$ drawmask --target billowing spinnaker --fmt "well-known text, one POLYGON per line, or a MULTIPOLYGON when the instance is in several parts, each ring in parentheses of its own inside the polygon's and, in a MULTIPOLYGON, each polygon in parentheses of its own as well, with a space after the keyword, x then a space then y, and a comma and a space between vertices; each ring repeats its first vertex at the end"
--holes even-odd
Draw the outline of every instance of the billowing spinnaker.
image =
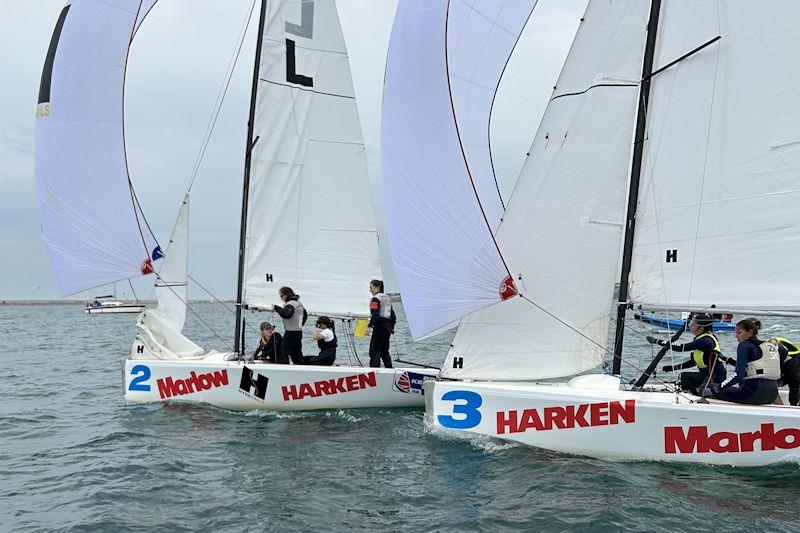
POLYGON ((631 150, 649 4, 635 0, 608 2, 604 0, 590 2, 531 148, 496 237, 515 278, 522 277, 517 286, 520 292, 558 319, 554 318, 522 297, 516 297, 473 314, 463 319, 440 374, 450 378, 511 380, 548 378, 573 374, 600 364, 607 341, 613 291, 618 269, 631 150))
POLYGON ((369 280, 380 277, 378 237, 373 214, 365 152, 346 49, 334 0, 270 0, 267 4, 253 138, 258 138, 253 149, 247 229, 244 292, 244 304, 264 308, 278 302, 278 288, 290 285, 299 295, 310 313, 338 315, 368 314, 369 280))
POLYGON ((447 25, 447 62, 454 109, 462 143, 478 196, 492 231, 496 231, 502 219, 505 207, 495 172, 490 147, 490 121, 495 95, 507 62, 528 19, 537 2, 536 0, 493 0, 477 2, 473 0, 450 0, 448 4, 447 25))
POLYGON ((168 321, 175 330, 182 331, 185 322, 188 280, 188 233, 189 211, 189 197, 187 193, 182 204, 169 242, 164 252, 164 256, 155 285, 155 292, 158 303, 156 311, 168 321))
POLYGON ((716 306, 724 309, 800 310, 800 272, 796 267, 800 253, 799 179, 800 173, 800 74, 793 66, 800 48, 800 10, 795 2, 774 1, 745 3, 707 1, 663 2, 654 70, 666 64, 719 35, 722 39, 653 77, 648 116, 648 132, 639 199, 629 297, 636 303, 676 308, 716 306))
POLYGON ((62 293, 67 294, 152 271, 151 261, 160 257, 160 252, 139 208, 129 180, 125 153, 123 121, 123 90, 128 49, 140 4, 139 0, 117 1, 76 0, 68 4, 61 13, 52 38, 43 70, 36 115, 35 162, 38 202, 42 233, 57 282, 62 293))
POLYGON ((382 118, 382 176, 390 246, 412 334, 417 339, 455 325, 462 316, 500 301, 508 271, 492 237, 503 214, 503 204, 494 174, 489 147, 489 121, 494 95, 507 60, 536 1, 470 3, 460 0, 408 0, 399 4, 388 51, 382 118))

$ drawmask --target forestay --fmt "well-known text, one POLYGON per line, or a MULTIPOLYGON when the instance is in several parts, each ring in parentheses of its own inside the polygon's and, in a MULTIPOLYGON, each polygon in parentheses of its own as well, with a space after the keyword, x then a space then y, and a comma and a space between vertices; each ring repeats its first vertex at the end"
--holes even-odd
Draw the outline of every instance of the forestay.
POLYGON ((536 1, 502 2, 469 2, 465 0, 403 1, 398 7, 388 52, 382 121, 382 151, 385 209, 392 253, 413 337, 420 338, 453 326, 464 315, 497 302, 514 291, 505 283, 508 273, 492 237, 503 216, 504 206, 495 176, 490 152, 489 125, 495 92, 508 59, 536 1))
POLYGON ((369 279, 381 277, 377 233, 372 209, 365 153, 346 49, 334 0, 272 0, 268 2, 257 95, 247 228, 244 291, 244 304, 264 308, 279 302, 277 291, 282 286, 289 286, 299 293, 309 313, 338 315, 368 314, 369 295, 369 279))
POLYGON ((775 1, 740 3, 704 0, 691 2, 667 2, 663 3, 654 68, 659 68, 719 35, 722 39, 655 76, 651 87, 648 134, 639 200, 630 290, 631 299, 636 303, 677 309, 715 305, 719 308, 775 311, 800 309, 800 285, 796 265, 800 247, 800 218, 796 209, 800 199, 800 136, 796 127, 800 120, 800 75, 793 67, 800 45, 800 6, 793 2, 775 1))
POLYGON ((153 272, 151 261, 160 257, 160 251, 139 207, 129 178, 124 144, 123 105, 125 71, 130 40, 141 7, 139 0, 119 0, 113 1, 77 0, 67 4, 59 16, 44 65, 38 98, 35 138, 35 163, 38 202, 42 233, 57 282, 62 293, 68 294, 123 279, 153 272))
POLYGON ((614 281, 618 271, 629 164, 648 10, 646 1, 590 2, 527 158, 496 238, 515 278, 521 276, 517 289, 535 304, 519 296, 468 316, 461 323, 440 375, 448 378, 503 380, 535 379, 570 375, 596 366, 601 362, 607 340, 614 281))

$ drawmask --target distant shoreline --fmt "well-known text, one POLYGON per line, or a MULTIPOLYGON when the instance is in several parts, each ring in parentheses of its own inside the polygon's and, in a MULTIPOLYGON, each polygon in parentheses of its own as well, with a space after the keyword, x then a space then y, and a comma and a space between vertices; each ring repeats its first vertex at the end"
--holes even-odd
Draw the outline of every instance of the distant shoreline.
MULTIPOLYGON (((42 305, 84 305, 92 300, 21 300, 0 300, 0 306, 42 305)), ((216 303, 216 301, 210 300, 189 300, 189 303, 193 304, 202 303, 216 303)), ((153 305, 157 304, 157 301, 153 300, 139 300, 138 303, 146 305, 153 305)), ((127 304, 133 304, 138 302, 132 300, 117 300, 127 304)), ((222 303, 234 303, 233 301, 223 300, 222 303)))

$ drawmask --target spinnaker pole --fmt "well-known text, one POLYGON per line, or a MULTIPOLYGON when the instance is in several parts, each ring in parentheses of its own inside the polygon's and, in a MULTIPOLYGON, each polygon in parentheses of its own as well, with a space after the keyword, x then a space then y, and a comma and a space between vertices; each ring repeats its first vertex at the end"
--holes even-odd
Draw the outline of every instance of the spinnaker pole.
POLYGON ((628 304, 628 287, 632 258, 636 213, 646 131, 646 124, 651 78, 660 10, 661 0, 652 0, 649 18, 646 43, 644 54, 639 96, 636 127, 635 132, 626 218, 624 244, 618 300, 614 352, 614 357, 612 368, 613 374, 621 374, 621 357, 624 337, 625 317, 628 304))
POLYGON ((235 328, 234 337, 234 351, 240 354, 242 327, 242 316, 245 252, 249 193, 249 188, 252 150, 258 139, 253 139, 255 113, 260 63, 261 59, 263 35, 266 15, 266 8, 267 0, 262 0, 261 4, 253 73, 247 135, 243 182, 238 269, 235 328))

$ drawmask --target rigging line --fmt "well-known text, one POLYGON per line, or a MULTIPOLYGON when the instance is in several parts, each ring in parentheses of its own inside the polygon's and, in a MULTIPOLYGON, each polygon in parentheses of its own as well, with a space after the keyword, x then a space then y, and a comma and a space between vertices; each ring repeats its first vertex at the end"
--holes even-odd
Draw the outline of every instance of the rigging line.
POLYGON ((637 83, 599 83, 590 86, 584 90, 578 92, 566 93, 555 96, 550 99, 550 103, 560 98, 565 97, 576 96, 584 94, 591 90, 595 88, 604 87, 637 87, 640 85, 637 83))
POLYGON ((711 101, 709 108, 708 123, 706 135, 704 159, 700 187, 697 217, 691 268, 687 298, 687 307, 691 302, 691 296, 693 288, 699 233, 703 194, 706 176, 709 152, 709 144, 712 128, 717 79, 718 75, 720 52, 720 48, 717 48, 717 56, 715 64, 714 76, 714 80, 712 84, 711 101))
POLYGON ((137 296, 133 286, 130 278, 127 279, 127 280, 137 303, 139 302, 138 296, 137 296))
POLYGON ((693 55, 721 39, 720 35, 716 36, 705 43, 699 46, 676 59, 653 72, 648 76, 644 79, 650 79, 656 75, 660 73, 674 65, 693 55))
POLYGON ((215 303, 222 305, 225 309, 234 314, 235 314, 235 310, 226 305, 226 304, 217 297, 208 289, 204 286, 198 281, 190 275, 187 274, 187 278, 194 282, 196 284, 205 292, 214 299, 215 303))
POLYGON ((199 152, 195 162, 187 189, 187 193, 191 190, 199 171, 212 134, 221 111, 222 104, 227 94, 233 74, 241 52, 248 27, 249 27, 256 0, 252 0, 249 12, 243 25, 238 39, 238 43, 234 53, 231 57, 226 72, 226 76, 220 88, 214 110, 211 117, 199 152))
POLYGON ((479 207, 487 229, 505 269, 509 277, 513 278, 508 266, 493 232, 482 204, 471 172, 461 137, 455 107, 452 90, 448 56, 448 28, 449 20, 450 0, 447 0, 445 16, 445 32, 444 45, 445 63, 448 91, 453 119, 454 126, 465 167, 477 202, 479 207))
POLYGON ((354 96, 346 95, 327 92, 310 89, 305 88, 294 84, 278 82, 264 78, 259 77, 259 81, 298 90, 312 93, 325 96, 331 96, 335 97, 355 100, 357 98, 354 96))
POLYGON ((191 311, 202 324, 229 349, 233 351, 230 346, 197 312, 197 311, 190 306, 187 301, 183 298, 173 289, 171 285, 162 278, 158 272, 153 272, 157 279, 163 283, 165 287, 169 288, 172 293, 184 304, 187 309, 191 311))

